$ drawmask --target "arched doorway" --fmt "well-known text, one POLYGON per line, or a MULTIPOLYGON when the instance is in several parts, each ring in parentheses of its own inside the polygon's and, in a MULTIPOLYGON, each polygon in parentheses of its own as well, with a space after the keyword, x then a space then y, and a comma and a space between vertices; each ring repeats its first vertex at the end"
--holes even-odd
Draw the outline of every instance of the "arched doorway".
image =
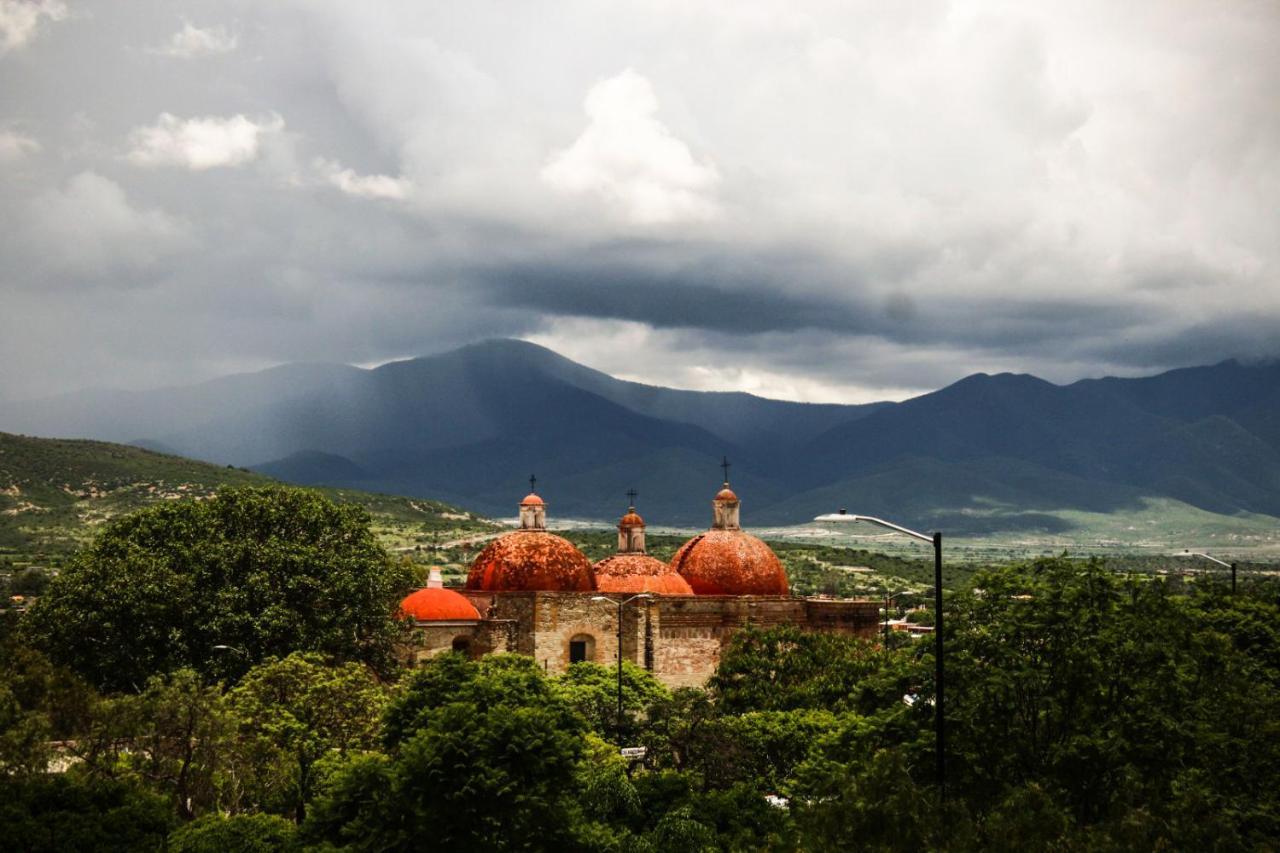
POLYGON ((568 646, 568 659, 570 664, 582 662, 595 662, 596 650, 596 642, 594 637, 588 634, 577 634, 570 638, 568 646))

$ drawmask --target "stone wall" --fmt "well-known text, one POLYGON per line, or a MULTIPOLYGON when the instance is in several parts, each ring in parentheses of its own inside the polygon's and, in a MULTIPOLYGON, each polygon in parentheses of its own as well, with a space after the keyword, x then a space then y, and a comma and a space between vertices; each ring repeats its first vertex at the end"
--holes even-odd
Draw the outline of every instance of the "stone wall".
MULTIPOLYGON (((632 601, 623 609, 623 658, 649 670, 662 682, 672 687, 701 686, 717 667, 722 650, 734 632, 749 626, 763 628, 790 625, 801 629, 875 637, 878 628, 879 606, 878 601, 811 599, 782 596, 659 596, 632 601)), ((484 620, 472 631, 471 652, 476 655, 509 651, 531 656, 551 674, 561 674, 569 667, 569 642, 577 637, 589 638, 593 652, 588 659, 603 665, 615 664, 617 645, 617 608, 613 603, 593 600, 594 593, 525 592, 494 593, 460 590, 480 612, 484 620)), ((455 634, 446 641, 441 638, 433 642, 434 654, 449 647, 455 634)))

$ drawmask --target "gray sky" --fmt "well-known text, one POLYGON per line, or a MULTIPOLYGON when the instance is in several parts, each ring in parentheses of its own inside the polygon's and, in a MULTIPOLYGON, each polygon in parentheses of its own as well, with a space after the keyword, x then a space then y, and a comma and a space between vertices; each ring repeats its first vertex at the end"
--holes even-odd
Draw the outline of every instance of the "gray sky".
POLYGON ((1280 6, 1272 2, 776 2, 678 0, 426 3, 0 0, 0 398, 21 399, 82 387, 151 387, 304 359, 373 364, 495 336, 522 336, 618 376, 678 387, 743 390, 790 399, 862 402, 929 390, 976 371, 1028 371, 1055 381, 1280 354, 1280 6))

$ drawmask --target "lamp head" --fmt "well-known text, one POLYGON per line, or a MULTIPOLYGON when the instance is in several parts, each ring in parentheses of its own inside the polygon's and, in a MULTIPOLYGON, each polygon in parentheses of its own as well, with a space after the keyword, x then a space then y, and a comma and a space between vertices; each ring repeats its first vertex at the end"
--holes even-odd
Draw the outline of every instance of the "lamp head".
POLYGON ((848 523, 860 521, 860 516, 848 513, 846 509, 842 508, 837 512, 821 515, 813 519, 815 522, 828 523, 848 523))

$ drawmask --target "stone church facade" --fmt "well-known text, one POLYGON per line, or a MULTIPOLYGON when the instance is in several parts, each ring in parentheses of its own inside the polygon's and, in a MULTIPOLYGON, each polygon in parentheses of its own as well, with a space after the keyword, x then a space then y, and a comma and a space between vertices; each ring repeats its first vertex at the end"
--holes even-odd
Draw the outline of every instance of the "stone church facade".
POLYGON ((621 635, 621 658, 644 668, 669 687, 701 686, 715 670, 723 648, 734 633, 748 627, 790 626, 805 630, 875 637, 880 609, 877 601, 790 596, 784 567, 766 543, 740 529, 738 498, 726 483, 713 500, 713 523, 711 529, 690 539, 667 565, 645 553, 643 520, 632 506, 618 523, 618 552, 593 565, 574 545, 546 530, 546 503, 533 492, 520 503, 520 528, 490 543, 474 561, 465 588, 445 589, 434 571, 429 586, 408 596, 401 605, 402 616, 413 621, 413 641, 407 656, 419 661, 451 649, 474 656, 515 652, 535 658, 549 673, 560 674, 576 661, 615 664, 621 635))

